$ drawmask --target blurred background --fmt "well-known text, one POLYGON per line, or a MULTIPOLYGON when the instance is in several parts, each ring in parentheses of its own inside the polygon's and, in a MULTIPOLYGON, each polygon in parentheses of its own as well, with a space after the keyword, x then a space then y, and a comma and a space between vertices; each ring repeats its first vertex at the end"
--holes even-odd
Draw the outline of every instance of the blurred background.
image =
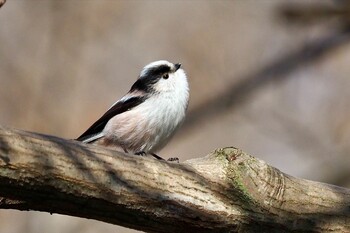
MULTIPOLYGON (((76 138, 115 102, 127 92, 144 65, 156 60, 164 59, 174 62, 181 62, 188 75, 191 89, 191 97, 187 120, 172 142, 158 154, 166 158, 176 156, 183 160, 203 156, 220 147, 235 146, 294 176, 344 186, 350 188, 350 42, 350 9, 348 1, 310 0, 289 0, 173 1, 66 0, 10 0, 0 10, 0 125, 67 138, 76 138)), ((0 233, 81 232, 137 232, 132 230, 96 221, 47 213, 0 210, 0 233)))

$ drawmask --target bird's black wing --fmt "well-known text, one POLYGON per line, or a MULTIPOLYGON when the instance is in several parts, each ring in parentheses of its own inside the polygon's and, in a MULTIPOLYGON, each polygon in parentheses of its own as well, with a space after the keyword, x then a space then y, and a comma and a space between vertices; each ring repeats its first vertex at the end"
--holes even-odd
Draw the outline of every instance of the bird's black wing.
POLYGON ((124 101, 120 101, 116 103, 99 119, 90 127, 79 137, 75 140, 82 141, 99 133, 103 130, 107 123, 111 118, 115 116, 131 109, 144 102, 145 98, 145 96, 135 96, 137 97, 132 97, 127 99, 124 101))

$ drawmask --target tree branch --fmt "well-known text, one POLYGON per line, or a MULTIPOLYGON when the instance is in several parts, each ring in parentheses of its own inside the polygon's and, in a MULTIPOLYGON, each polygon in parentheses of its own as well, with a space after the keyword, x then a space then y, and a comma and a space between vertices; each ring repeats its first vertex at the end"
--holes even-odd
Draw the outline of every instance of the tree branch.
POLYGON ((300 232, 350 232, 350 190, 326 184, 295 178, 285 174, 261 161, 235 148, 219 149, 203 158, 189 160, 179 164, 160 161, 145 157, 129 156, 110 150, 53 137, 0 127, 0 209, 36 210, 89 218, 149 232, 300 232))

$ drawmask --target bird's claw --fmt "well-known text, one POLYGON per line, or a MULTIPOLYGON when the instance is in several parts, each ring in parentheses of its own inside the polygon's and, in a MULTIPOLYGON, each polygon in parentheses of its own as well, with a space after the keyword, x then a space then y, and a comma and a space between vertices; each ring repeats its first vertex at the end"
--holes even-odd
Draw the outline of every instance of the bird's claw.
POLYGON ((144 156, 147 154, 143 151, 139 151, 141 152, 137 152, 134 154, 140 156, 144 156))
MULTIPOLYGON (((166 160, 166 161, 170 162, 174 162, 179 163, 179 158, 175 157, 172 157, 166 160)), ((147 154, 146 152, 142 151, 138 152, 136 152, 135 155, 142 156, 146 156, 147 154)), ((154 153, 151 153, 151 155, 155 158, 159 160, 164 160, 163 158, 154 153)))
POLYGON ((172 157, 166 160, 169 162, 174 162, 179 163, 179 158, 175 157, 172 157))

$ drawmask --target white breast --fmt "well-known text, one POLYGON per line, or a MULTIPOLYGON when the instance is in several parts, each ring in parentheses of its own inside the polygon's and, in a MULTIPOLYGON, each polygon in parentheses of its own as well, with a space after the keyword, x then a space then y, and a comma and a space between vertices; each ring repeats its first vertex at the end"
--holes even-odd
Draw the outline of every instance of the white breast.
POLYGON ((183 71, 180 70, 169 84, 170 85, 174 85, 174 87, 161 92, 152 94, 147 100, 131 110, 118 115, 112 118, 107 124, 104 130, 105 137, 122 147, 128 151, 133 153, 143 151, 147 153, 153 153, 163 148, 171 138, 184 120, 189 98, 188 85, 186 77, 183 71))

